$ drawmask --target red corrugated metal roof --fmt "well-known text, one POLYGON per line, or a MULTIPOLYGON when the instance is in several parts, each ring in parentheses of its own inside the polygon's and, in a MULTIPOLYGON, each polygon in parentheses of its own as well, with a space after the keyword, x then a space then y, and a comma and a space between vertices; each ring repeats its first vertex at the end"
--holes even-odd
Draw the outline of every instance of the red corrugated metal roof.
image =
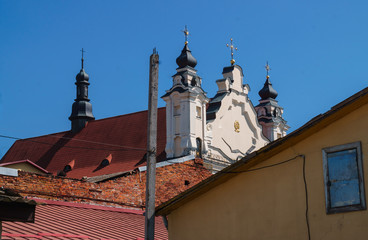
MULTIPOLYGON (((76 134, 73 134, 69 131, 16 141, 3 158, 1 163, 7 163, 27 159, 31 161, 50 172, 55 174, 59 171, 63 170, 65 166, 73 160, 75 160, 75 164, 73 170, 67 173, 67 177, 75 178, 88 177, 132 170, 140 166, 145 165, 145 156, 147 144, 147 111, 134 113, 98 120, 91 121, 83 130, 76 134), (111 164, 105 167, 101 166, 101 162, 111 154, 111 164)), ((158 115, 157 146, 158 161, 165 159, 166 155, 164 151, 166 142, 166 113, 165 108, 158 108, 158 115)))
MULTIPOLYGON (((36 208, 36 217, 34 223, 3 222, 3 228, 2 239, 6 240, 25 239, 88 239, 103 240, 144 239, 144 221, 143 211, 138 210, 106 207, 86 204, 68 203, 44 200, 38 200, 46 203, 46 205, 38 205, 36 208)), ((157 217, 155 227, 155 239, 168 239, 167 231, 161 218, 157 217)))

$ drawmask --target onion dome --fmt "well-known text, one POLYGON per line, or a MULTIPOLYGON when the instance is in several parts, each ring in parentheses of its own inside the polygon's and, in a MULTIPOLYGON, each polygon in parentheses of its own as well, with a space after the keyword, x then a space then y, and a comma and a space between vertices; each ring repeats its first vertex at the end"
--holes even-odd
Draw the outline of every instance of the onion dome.
POLYGON ((276 99, 276 98, 278 95, 277 91, 273 88, 271 83, 269 79, 269 76, 267 76, 267 78, 263 88, 259 91, 259 96, 263 99, 267 99, 269 98, 276 99))
POLYGON ((78 82, 87 81, 89 80, 89 75, 85 72, 83 68, 82 68, 78 74, 76 75, 76 79, 78 82))
POLYGON ((72 124, 72 133, 76 133, 83 129, 89 121, 95 119, 92 113, 92 105, 89 101, 88 96, 88 87, 90 83, 88 82, 89 78, 88 74, 85 71, 83 65, 84 60, 83 57, 83 48, 82 50, 82 58, 81 60, 82 64, 80 72, 76 76, 76 98, 72 106, 72 112, 69 118, 72 124))
POLYGON ((186 43, 182 51, 180 56, 176 59, 176 62, 179 67, 179 68, 183 68, 187 66, 189 66, 193 68, 197 65, 197 61, 192 55, 190 50, 189 49, 187 44, 186 43))

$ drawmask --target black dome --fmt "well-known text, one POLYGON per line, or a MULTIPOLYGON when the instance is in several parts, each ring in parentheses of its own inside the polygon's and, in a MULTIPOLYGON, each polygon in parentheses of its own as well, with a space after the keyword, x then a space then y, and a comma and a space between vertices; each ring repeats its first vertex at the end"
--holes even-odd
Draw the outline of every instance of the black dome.
POLYGON ((189 66, 193 68, 197 65, 197 61, 192 55, 190 50, 189 49, 187 44, 186 43, 182 51, 180 56, 176 59, 176 62, 180 69, 181 68, 188 66, 189 66))
POLYGON ((76 76, 76 80, 80 82, 81 81, 88 81, 89 79, 89 75, 85 72, 83 68, 82 68, 78 74, 76 76))
POLYGON ((259 96, 263 99, 267 99, 269 98, 276 99, 276 98, 278 95, 277 91, 273 88, 268 76, 267 77, 267 78, 263 88, 259 91, 259 96))

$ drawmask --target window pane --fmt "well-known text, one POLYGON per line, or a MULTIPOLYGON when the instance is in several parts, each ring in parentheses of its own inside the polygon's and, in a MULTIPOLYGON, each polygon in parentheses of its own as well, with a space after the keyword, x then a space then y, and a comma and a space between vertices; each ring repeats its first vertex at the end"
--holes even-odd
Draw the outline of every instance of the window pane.
POLYGON ((328 164, 329 174, 330 188, 329 186, 331 208, 336 207, 347 206, 351 205, 360 204, 360 198, 357 161, 356 156, 356 149, 351 149, 349 150, 340 151, 338 152, 328 153, 328 164))
POLYGON ((354 179, 358 179, 358 174, 356 156, 356 149, 352 149, 350 150, 346 150, 332 153, 328 153, 328 161, 329 179, 331 182, 336 181, 349 180, 354 179))
POLYGON ((327 214, 333 213, 353 211, 363 210, 366 209, 364 188, 363 184, 362 161, 361 142, 353 142, 345 144, 329 147, 323 149, 323 162, 325 186, 326 208, 327 214))
POLYGON ((333 182, 331 183, 330 192, 331 207, 333 208, 336 207, 347 206, 351 205, 360 204, 359 182, 357 178, 353 180, 347 181, 341 181, 333 182))

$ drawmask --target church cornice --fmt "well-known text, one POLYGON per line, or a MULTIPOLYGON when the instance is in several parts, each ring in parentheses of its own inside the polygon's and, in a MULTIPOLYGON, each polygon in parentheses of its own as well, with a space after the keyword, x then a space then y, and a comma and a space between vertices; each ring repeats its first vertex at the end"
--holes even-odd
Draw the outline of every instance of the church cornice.
POLYGON ((170 96, 172 93, 177 92, 181 94, 187 92, 190 94, 197 94, 195 95, 201 94, 205 97, 204 98, 209 100, 207 96, 206 97, 206 93, 201 87, 195 86, 185 86, 182 84, 180 85, 176 85, 166 92, 167 93, 160 97, 163 98, 170 96))
POLYGON ((256 106, 255 106, 256 108, 260 107, 271 106, 276 107, 282 109, 283 109, 282 107, 278 105, 278 101, 271 99, 269 100, 261 100, 259 104, 256 106))
POLYGON ((243 71, 241 67, 238 65, 231 65, 233 66, 224 67, 223 70, 222 74, 225 74, 231 72, 236 68, 240 70, 241 76, 242 77, 244 77, 243 71))

